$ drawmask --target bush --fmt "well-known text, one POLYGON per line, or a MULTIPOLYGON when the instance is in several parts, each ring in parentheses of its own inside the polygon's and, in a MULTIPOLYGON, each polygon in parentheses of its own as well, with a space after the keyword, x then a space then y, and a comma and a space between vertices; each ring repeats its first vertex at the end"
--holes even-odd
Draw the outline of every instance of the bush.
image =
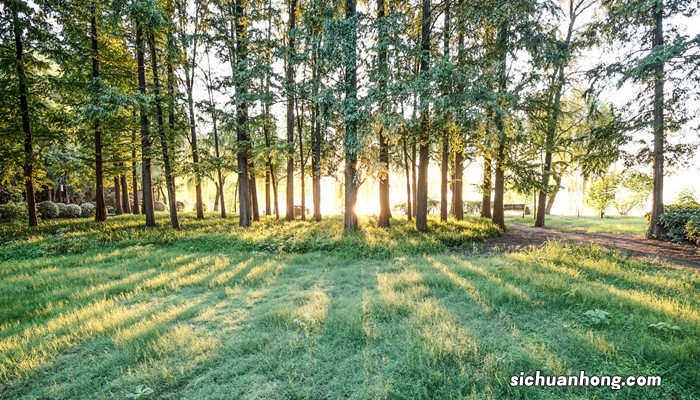
POLYGON ((66 217, 69 218, 78 218, 82 215, 81 214, 82 211, 80 206, 76 204, 68 204, 66 207, 66 217))
POLYGON ((59 209, 55 202, 49 201, 43 201, 37 204, 38 213, 42 219, 54 219, 59 217, 59 209))
POLYGON ((468 200, 470 201, 464 201, 463 207, 464 209, 464 214, 467 215, 479 215, 481 211, 482 203, 481 201, 474 201, 468 200))
POLYGON ((184 203, 180 201, 176 201, 176 207, 178 212, 183 212, 185 208, 185 204, 184 203))
POLYGON ((687 239, 696 244, 700 246, 700 215, 693 215, 688 221, 685 226, 685 231, 687 239))
POLYGON ((81 212, 80 215, 85 218, 92 217, 94 216, 96 211, 96 207, 93 203, 87 202, 80 205, 81 212))
POLYGON ((165 211, 166 207, 165 203, 164 203, 160 201, 155 201, 154 204, 154 211, 160 212, 165 211))
POLYGON ((5 204, 0 204, 0 220, 7 221, 17 221, 24 220, 28 219, 28 210, 26 204, 22 202, 9 202, 5 204))
POLYGON ((683 204, 677 203, 665 207, 664 212, 658 219, 657 222, 664 231, 664 236, 660 239, 669 240, 675 242, 683 242, 687 240, 692 240, 686 234, 686 226, 691 219, 697 220, 700 216, 700 204, 685 203, 683 204))
POLYGON ((55 203, 59 210, 59 218, 67 218, 67 205, 64 203, 59 203, 55 203))
MULTIPOLYGON (((208 211, 207 210, 207 203, 202 203, 202 207, 204 212, 208 211)), ((197 211, 196 206, 196 202, 193 207, 192 211, 197 211)))

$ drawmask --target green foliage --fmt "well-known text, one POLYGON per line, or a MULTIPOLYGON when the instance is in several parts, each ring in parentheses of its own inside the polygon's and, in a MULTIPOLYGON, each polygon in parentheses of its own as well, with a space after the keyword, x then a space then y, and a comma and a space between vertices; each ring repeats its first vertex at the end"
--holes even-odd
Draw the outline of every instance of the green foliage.
POLYGON ((42 201, 37 204, 37 210, 40 217, 45 220, 58 218, 60 216, 60 212, 59 208, 55 202, 49 201, 42 201))
POLYGON ((94 203, 89 202, 87 202, 80 205, 81 211, 81 217, 85 218, 94 217, 96 208, 94 203))
POLYGON ((27 205, 23 202, 9 202, 5 204, 0 204, 0 221, 24 221, 28 219, 28 214, 27 205))
POLYGON ((599 309, 590 309, 582 314, 586 317, 586 321, 592 325, 597 326, 603 325, 607 325, 611 322, 609 317, 611 315, 606 311, 599 309))
POLYGON ((614 201, 614 205, 619 214, 625 216, 636 207, 644 205, 649 198, 652 188, 652 178, 646 175, 632 170, 627 170, 620 175, 619 185, 623 190, 618 192, 614 201))
MULTIPOLYGON (((684 203, 676 203, 664 207, 664 212, 659 217, 657 222, 662 228, 664 232, 663 239, 679 243, 694 239, 687 235, 686 228, 691 219, 695 220, 700 217, 700 204, 684 203)), ((695 222, 691 222, 691 228, 695 227, 695 222)))
POLYGON ((67 206, 65 203, 57 202, 59 203, 55 203, 59 210, 59 214, 58 217, 61 218, 66 218, 68 217, 67 213, 68 214, 67 206))
POLYGON ((613 173, 608 173, 594 179, 588 189, 587 196, 587 203, 600 213, 601 218, 603 218, 605 211, 613 202, 615 200, 617 187, 619 180, 618 176, 613 173))
POLYGON ((70 218, 78 218, 81 216, 82 210, 80 206, 76 204, 69 204, 67 205, 66 206, 65 217, 70 218))
POLYGON ((700 212, 690 217, 687 222, 685 226, 685 231, 687 239, 695 244, 700 246, 700 212))
POLYGON ((659 323, 649 324, 648 327, 651 330, 667 334, 670 333, 678 334, 682 332, 682 329, 677 325, 673 325, 666 322, 657 322, 659 323))

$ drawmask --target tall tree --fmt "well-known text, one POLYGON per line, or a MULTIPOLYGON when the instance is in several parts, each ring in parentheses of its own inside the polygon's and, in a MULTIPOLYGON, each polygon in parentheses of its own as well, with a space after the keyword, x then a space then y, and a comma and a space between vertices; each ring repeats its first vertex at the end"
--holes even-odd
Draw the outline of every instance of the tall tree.
MULTIPOLYGON (((441 137, 442 141, 441 146, 441 192, 440 215, 441 221, 447 221, 448 213, 447 194, 448 196, 448 172, 450 160, 450 148, 449 144, 450 134, 449 130, 450 124, 449 113, 447 113, 441 137)), ((451 32, 450 28, 451 8, 450 2, 446 2, 445 6, 444 15, 443 40, 443 58, 445 63, 450 63, 450 40, 451 32)), ((448 95, 446 87, 443 94, 448 95)))
POLYGON ((287 94, 286 125, 287 141, 287 166, 286 173, 287 177, 286 188, 286 220, 291 221, 295 219, 294 210, 294 153, 295 149, 294 142, 294 116, 295 80, 294 75, 295 61, 295 48, 297 0, 289 0, 288 24, 287 37, 287 48, 285 72, 285 83, 287 94))
MULTIPOLYGON (((95 188, 96 194, 96 198, 95 221, 105 221, 107 216, 104 195, 104 182, 103 161, 102 152, 103 148, 102 139, 102 133, 99 118, 95 118, 93 122, 94 131, 95 153, 95 175, 96 183, 95 188)), ((97 94, 100 89, 99 54, 98 43, 97 16, 97 8, 94 0, 90 5, 91 17, 90 29, 91 45, 92 73, 93 83, 95 86, 94 90, 97 94)))
POLYGON ((344 50, 345 72, 344 82, 345 90, 344 118, 345 130, 344 141, 345 163, 344 181, 345 185, 344 216, 344 231, 351 231, 359 228, 355 210, 357 191, 357 153, 358 149, 357 126, 357 56, 356 52, 357 40, 356 0, 346 0, 345 4, 346 8, 345 22, 346 34, 344 50))
POLYGON ((137 60, 139 92, 141 96, 140 104, 141 146, 142 192, 143 206, 143 213, 146 219, 146 226, 151 227, 156 225, 154 209, 151 160, 151 151, 152 140, 150 130, 150 125, 145 102, 146 92, 145 55, 143 24, 141 20, 144 16, 136 14, 135 19, 136 28, 135 36, 137 60))
MULTIPOLYGON (((416 208, 416 227, 418 231, 427 231, 428 193, 428 187, 427 183, 430 154, 429 108, 428 104, 430 96, 426 93, 427 89, 421 90, 420 107, 419 156, 416 208)), ((431 4, 430 0, 422 0, 421 31, 420 75, 419 79, 428 79, 428 70, 430 67, 430 47, 431 25, 431 4)))
POLYGON ((151 30, 148 35, 148 41, 150 49, 151 66, 153 83, 154 100, 156 111, 157 126, 160 140, 167 192, 169 211, 171 226, 175 229, 179 229, 179 223, 177 215, 177 210, 175 194, 175 188, 174 177, 171 164, 171 158, 169 152, 169 145, 165 130, 160 90, 159 68, 158 64, 156 39, 154 34, 151 30))
POLYGON ((252 216, 252 201, 249 183, 249 155, 250 138, 248 132, 248 108, 247 101, 248 80, 246 76, 247 62, 247 25, 245 0, 235 0, 234 19, 235 23, 236 43, 235 55, 236 65, 236 106, 237 115, 236 119, 237 153, 239 204, 239 225, 243 227, 250 227, 252 216))
POLYGON ((386 9, 384 0, 377 0, 377 14, 378 30, 377 47, 379 91, 379 99, 380 105, 378 110, 380 115, 379 138, 379 200, 380 212, 378 220, 378 226, 383 227, 389 227, 391 214, 390 207, 390 200, 389 196, 390 192, 389 177, 390 170, 389 157, 389 147, 387 133, 382 119, 386 117, 387 110, 386 103, 388 71, 388 61, 386 23, 386 9))
POLYGON ((24 134, 24 153, 23 168, 25 192, 28 210, 28 226, 37 226, 38 222, 36 208, 34 188, 34 173, 33 171, 34 161, 33 138, 30 123, 30 119, 28 99, 27 78, 24 67, 24 46, 22 34, 23 30, 22 22, 19 16, 20 11, 26 14, 28 10, 27 4, 18 0, 10 0, 7 5, 12 15, 12 23, 14 35, 15 49, 15 65, 17 76, 19 92, 20 110, 22 122, 22 130, 24 134))

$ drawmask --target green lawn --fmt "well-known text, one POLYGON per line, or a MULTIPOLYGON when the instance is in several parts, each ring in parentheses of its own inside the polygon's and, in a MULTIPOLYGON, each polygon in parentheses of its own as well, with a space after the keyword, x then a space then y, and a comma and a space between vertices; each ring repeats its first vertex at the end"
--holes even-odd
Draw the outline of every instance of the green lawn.
POLYGON ((433 233, 422 236, 403 220, 394 220, 390 232, 368 227, 376 221, 362 220, 365 230, 343 237, 342 220, 336 216, 319 224, 265 221, 246 231, 211 215, 203 223, 185 215, 181 233, 169 231, 165 215, 159 216, 160 229, 144 229, 134 217, 113 218, 104 225, 81 221, 50 223, 30 232, 11 226, 0 227, 0 399, 342 399, 539 399, 696 399, 700 397, 700 274, 690 269, 661 269, 597 247, 550 243, 544 248, 509 254, 480 254, 473 251, 478 240, 498 233, 489 222, 473 218, 461 224, 432 222, 433 233), (661 388, 510 388, 510 375, 538 370, 550 374, 572 374, 584 369, 588 374, 662 375, 661 388), (585 312, 600 308, 610 315, 598 323, 585 312), (661 321, 679 329, 649 328, 661 321))
MULTIPOLYGON (((646 219, 642 217, 622 216, 613 216, 602 219, 598 217, 585 217, 565 216, 551 215, 546 217, 545 223, 547 227, 555 228, 566 231, 592 233, 609 233, 631 235, 642 235, 645 233, 648 223, 646 219)), ((532 225, 534 221, 532 217, 526 217, 510 215, 506 217, 507 222, 514 222, 532 225)))

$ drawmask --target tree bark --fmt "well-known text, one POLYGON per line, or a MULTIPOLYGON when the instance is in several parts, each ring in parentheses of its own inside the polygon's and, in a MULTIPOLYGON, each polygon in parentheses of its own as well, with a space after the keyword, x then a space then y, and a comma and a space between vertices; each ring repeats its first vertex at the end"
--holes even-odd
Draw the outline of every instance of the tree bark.
POLYGON ((253 221, 259 221, 260 219, 259 209, 258 196, 256 183, 255 168, 253 160, 249 160, 249 184, 251 195, 251 199, 252 217, 253 221))
MULTIPOLYGON (((483 168, 482 191, 482 201, 481 214, 480 214, 482 218, 492 218, 491 209, 491 202, 492 180, 492 161, 491 156, 485 155, 483 159, 484 164, 483 168)), ((486 151, 490 151, 488 148, 486 151)))
POLYGON ((499 28, 496 47, 499 55, 497 78, 498 83, 499 107, 495 113, 495 125, 497 133, 497 141, 498 147, 496 156, 495 173, 493 214, 492 221, 503 230, 505 228, 503 202, 504 204, 504 179, 505 157, 505 143, 507 139, 506 135, 504 118, 505 98, 507 87, 507 48, 506 50, 508 30, 505 25, 499 28))
MULTIPOLYGON (((126 176, 122 174, 120 177, 121 193, 123 212, 127 214, 131 213, 131 209, 129 200, 129 196, 127 180, 126 176)), ((124 163, 121 163, 122 168, 124 163)))
POLYGON ((411 170, 409 166, 407 146, 407 136, 405 132, 402 143, 403 154, 405 173, 406 182, 407 200, 407 206, 406 213, 408 221, 412 220, 413 213, 412 200, 412 190, 410 174, 411 170))
POLYGON ((345 45, 345 100, 344 111, 345 133, 344 141, 345 159, 345 191, 344 224, 345 232, 358 229, 358 223, 355 211, 357 188, 357 129, 357 110, 356 106, 357 94, 357 83, 356 46, 357 41, 356 20, 356 0, 346 0, 346 11, 345 22, 349 24, 349 36, 345 45))
POLYGON ((137 216, 140 212, 138 193, 138 177, 136 151, 136 131, 134 130, 132 131, 131 142, 132 149, 131 152, 131 164, 132 182, 133 200, 132 213, 137 216))
MULTIPOLYGON (((663 236, 663 230, 658 223, 658 218, 664 213, 663 195, 664 153, 665 128, 664 123, 664 84, 665 78, 664 63, 658 60, 655 66, 654 83, 654 98, 653 121, 654 140, 653 149, 653 168, 652 191, 652 208, 648 228, 646 234, 646 238, 659 238, 663 236)), ((658 2, 654 12, 654 23, 653 46, 653 50, 664 46, 663 19, 663 2, 658 2)))
POLYGON ((545 213, 546 215, 550 215, 554 203, 559 190, 561 185, 561 179, 562 181, 561 175, 555 175, 555 181, 556 187, 549 196, 546 206, 545 213))
MULTIPOLYGON (((107 217, 104 195, 104 181, 102 149, 102 134, 99 119, 95 118, 93 125, 94 129, 95 155, 95 169, 96 183, 95 187, 96 197, 96 206, 95 221, 105 221, 107 217)), ((91 3, 91 43, 92 77, 95 91, 99 90, 99 78, 100 80, 99 65, 98 34, 97 29, 97 14, 95 1, 91 3)))
POLYGON ((456 220, 460 221, 464 219, 463 190, 464 162, 464 150, 463 147, 455 151, 454 171, 453 194, 453 214, 456 220))
MULTIPOLYGON (((146 220, 146 227, 152 227, 156 226, 154 210, 151 165, 151 148, 152 142, 148 117, 148 113, 142 101, 140 105, 142 164, 142 184, 143 210, 146 220)), ((144 53, 143 31, 140 20, 140 16, 136 16, 136 43, 139 91, 142 97, 146 97, 146 85, 144 53)))
POLYGON ((29 227, 38 225, 34 187, 33 168, 34 161, 33 146, 33 140, 30 123, 28 100, 27 80, 24 68, 22 30, 20 25, 18 5, 14 2, 10 2, 9 8, 11 9, 15 44, 16 68, 18 82, 20 102, 20 108, 24 138, 24 149, 23 172, 25 187, 25 192, 28 210, 28 223, 29 227))
MULTIPOLYGON (((443 128, 442 136, 441 173, 441 199, 440 218, 442 222, 447 221, 448 215, 448 168, 450 159, 449 132, 444 126, 443 128)), ((449 61, 450 53, 449 43, 450 39, 450 3, 449 1, 445 3, 444 19, 443 38, 444 52, 443 56, 446 61, 449 61)), ((448 89, 445 88, 443 95, 448 95, 448 89)), ((449 123, 449 118, 447 118, 447 122, 449 123)))
POLYGON ((161 147, 165 177, 170 219, 173 229, 179 229, 179 223, 177 215, 174 181, 172 169, 170 161, 169 150, 169 146, 165 130, 160 93, 160 86, 157 53, 155 36, 151 31, 148 35, 148 39, 150 50, 154 97, 156 112, 157 124, 161 147))
POLYGON ((301 212, 301 220, 306 220, 306 212, 305 179, 305 163, 303 145, 303 121, 304 111, 302 107, 299 111, 299 102, 297 98, 295 102, 297 109, 297 125, 299 148, 300 172, 301 212))
MULTIPOLYGON (((427 105, 428 101, 427 94, 421 92, 420 119, 419 168, 418 174, 416 210, 416 230, 423 232, 428 231, 427 221, 428 189, 427 185, 429 162, 430 155, 429 154, 430 140, 428 108, 427 105)), ((426 74, 430 64, 430 46, 431 6, 430 0, 422 0, 421 48, 420 67, 420 75, 426 74)))
MULTIPOLYGON (((389 156, 388 139, 384 134, 384 125, 383 122, 379 129, 379 162, 380 166, 379 177, 379 201, 380 211, 378 221, 378 227, 389 227, 391 214, 390 209, 390 190, 389 175, 390 171, 389 156)), ((385 15, 385 0, 377 0, 377 16, 379 25, 378 42, 378 70, 380 105, 379 110, 380 118, 383 118, 386 113, 386 94, 388 66, 387 39, 385 15)))
POLYGON ((295 96, 294 79, 294 65, 295 39, 297 0, 289 0, 288 47, 288 51, 286 63, 286 71, 285 75, 287 96, 286 122, 287 142, 288 146, 287 153, 287 168, 286 172, 287 176, 286 189, 286 220, 291 221, 295 219, 294 210, 294 153, 295 149, 294 142, 294 100, 295 96))
POLYGON ((122 204, 122 199, 120 187, 120 182, 119 177, 120 176, 116 175, 113 177, 114 191, 115 213, 117 215, 122 215, 124 212, 122 204))
POLYGON ((215 195, 215 199, 214 204, 213 211, 218 212, 219 210, 220 190, 220 186, 215 181, 215 188, 216 190, 215 195))
MULTIPOLYGON (((247 99, 244 98, 247 94, 247 81, 238 72, 246 72, 237 70, 236 75, 237 115, 237 123, 236 127, 238 148, 237 153, 239 204, 239 225, 243 227, 247 227, 251 225, 252 212, 252 208, 250 203, 249 168, 248 164, 250 140, 247 130, 248 110, 247 99)), ((247 21, 244 14, 244 7, 243 0, 235 0, 236 57, 238 69, 245 68, 247 56, 247 40, 246 35, 247 25, 247 21)))

